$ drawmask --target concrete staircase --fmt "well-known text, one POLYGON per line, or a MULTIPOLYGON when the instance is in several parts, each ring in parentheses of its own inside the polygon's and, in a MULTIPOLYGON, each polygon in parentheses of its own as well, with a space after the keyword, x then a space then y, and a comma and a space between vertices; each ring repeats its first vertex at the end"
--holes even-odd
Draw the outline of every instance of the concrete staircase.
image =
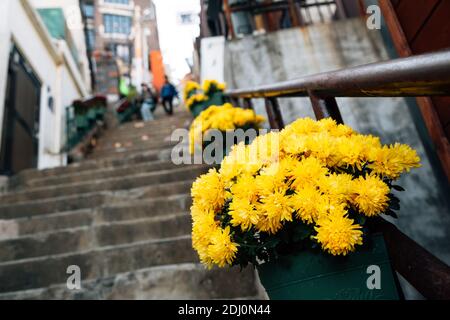
POLYGON ((174 165, 170 159, 171 148, 170 135, 173 129, 188 126, 191 120, 190 115, 178 110, 173 117, 159 116, 158 120, 145 124, 133 122, 107 131, 87 160, 69 166, 41 171, 34 170, 26 171, 11 179, 10 190, 0 196, 0 299, 214 299, 223 298, 230 299, 259 297, 254 271, 249 267, 241 273, 238 269, 216 269, 209 271, 199 264, 196 254, 191 247, 191 222, 189 214, 190 200, 190 189, 193 179, 209 169, 201 165, 174 165), (72 264, 81 268, 82 290, 68 290, 66 283, 68 278, 67 269, 72 264))

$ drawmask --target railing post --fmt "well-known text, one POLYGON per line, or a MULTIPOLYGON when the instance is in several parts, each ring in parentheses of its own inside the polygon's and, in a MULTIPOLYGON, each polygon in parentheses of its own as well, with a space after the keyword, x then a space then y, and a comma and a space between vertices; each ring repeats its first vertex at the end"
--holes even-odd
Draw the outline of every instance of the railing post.
POLYGON ((333 119, 338 123, 343 124, 343 120, 336 101, 334 97, 321 97, 317 96, 314 92, 308 91, 309 96, 311 101, 315 116, 318 120, 329 117, 333 119))
POLYGON ((244 98, 243 103, 245 109, 250 109, 254 110, 253 109, 251 98, 244 98))
POLYGON ((230 37, 231 35, 231 39, 235 39, 235 35, 234 28, 231 15, 231 11, 228 0, 224 0, 223 3, 223 7, 227 24, 228 26, 229 32, 230 37))
POLYGON ((265 105, 267 113, 270 126, 272 129, 276 129, 280 130, 284 128, 284 124, 278 102, 275 98, 266 98, 265 101, 265 105))
POLYGON ((291 21, 292 26, 295 27, 299 27, 300 25, 297 8, 294 0, 288 0, 289 10, 291 21))

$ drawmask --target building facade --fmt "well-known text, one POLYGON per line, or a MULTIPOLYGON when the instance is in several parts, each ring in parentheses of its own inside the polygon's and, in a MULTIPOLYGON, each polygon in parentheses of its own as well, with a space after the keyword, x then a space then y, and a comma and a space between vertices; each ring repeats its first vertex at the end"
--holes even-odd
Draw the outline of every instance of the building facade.
POLYGON ((90 86, 89 67, 81 24, 77 26, 75 20, 80 17, 80 9, 78 1, 4 0, 0 2, 0 75, 0 175, 11 175, 28 168, 45 168, 65 165, 67 157, 63 150, 66 142, 65 129, 66 107, 71 105, 74 100, 84 98, 90 94, 90 86))
POLYGON ((151 0, 83 0, 83 10, 86 26, 86 37, 88 41, 88 50, 92 53, 96 75, 95 90, 100 93, 113 95, 118 94, 118 78, 126 79, 129 84, 139 87, 142 82, 151 82, 153 79, 151 71, 150 57, 152 51, 159 51, 159 40, 155 7, 151 0))

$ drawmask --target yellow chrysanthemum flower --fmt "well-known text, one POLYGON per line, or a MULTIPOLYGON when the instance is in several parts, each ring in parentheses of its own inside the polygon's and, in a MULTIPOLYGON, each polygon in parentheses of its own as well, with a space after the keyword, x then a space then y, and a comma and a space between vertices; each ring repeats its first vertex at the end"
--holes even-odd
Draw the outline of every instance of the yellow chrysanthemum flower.
POLYGON ((260 219, 257 225, 257 229, 261 231, 266 232, 273 234, 277 232, 281 227, 283 221, 292 221, 293 219, 292 214, 294 210, 289 196, 286 195, 286 190, 280 189, 281 190, 276 190, 271 194, 265 195, 261 197, 260 202, 256 205, 256 209, 260 212, 260 219))
POLYGON ((353 180, 353 192, 354 194, 351 200, 352 203, 357 207, 360 212, 369 217, 375 216, 380 214, 384 212, 387 208, 389 199, 388 196, 390 189, 381 179, 374 175, 368 175, 365 177, 360 177, 357 179, 353 180))
POLYGON ((223 180, 219 174, 216 169, 210 169, 208 173, 200 176, 193 184, 191 189, 191 193, 194 203, 202 208, 210 208, 215 211, 219 211, 223 207, 225 200, 226 196, 225 185, 223 180))
MULTIPOLYGON (((194 139, 199 142, 205 140, 202 138, 208 135, 208 131, 213 129, 223 132, 249 126, 255 129, 259 129, 262 122, 263 122, 263 117, 257 116, 253 110, 247 110, 240 108, 233 107, 229 102, 221 106, 211 106, 204 110, 200 114, 193 122, 190 129, 190 148, 191 154, 197 145, 194 139)), ((188 99, 195 99, 196 95, 195 95, 188 99)))
POLYGON ((338 174, 334 173, 329 175, 321 177, 319 181, 319 187, 321 191, 329 197, 332 201, 337 202, 345 202, 351 200, 351 194, 353 190, 353 177, 349 174, 338 174))
POLYGON ((196 82, 192 81, 188 81, 185 85, 183 95, 183 100, 186 102, 188 99, 191 93, 192 93, 200 89, 200 85, 196 82))
POLYGON ((292 188, 296 189, 301 187, 305 185, 317 185, 321 178, 328 173, 328 168, 324 167, 322 162, 313 157, 309 157, 304 159, 303 159, 291 170, 292 174, 291 180, 292 184, 292 188))
POLYGON ((240 198, 236 196, 232 201, 229 208, 229 213, 232 218, 231 220, 231 224, 236 227, 236 226, 240 226, 243 231, 247 231, 253 226, 257 224, 259 220, 259 214, 254 205, 248 198, 240 198))
POLYGON ((202 88, 205 93, 205 94, 209 95, 210 94, 212 89, 215 88, 215 90, 220 91, 225 91, 226 87, 226 85, 225 83, 221 83, 216 80, 205 80, 203 83, 202 88))
POLYGON ((234 243, 231 238, 230 231, 230 227, 226 227, 225 229, 219 229, 214 232, 211 236, 211 245, 208 246, 208 255, 214 263, 220 267, 224 267, 227 265, 231 265, 235 257, 238 250, 238 244, 234 243))
POLYGON ((201 93, 198 93, 191 96, 185 100, 185 105, 188 110, 195 104, 197 103, 206 101, 208 99, 205 95, 201 93))
POLYGON ((301 188, 297 189, 295 193, 291 198, 291 202, 293 207, 296 211, 297 218, 308 224, 310 224, 317 220, 321 215, 326 214, 329 207, 329 199, 320 192, 315 186, 310 185, 306 185, 301 188))
POLYGON ((420 159, 416 151, 411 148, 407 145, 397 143, 390 146, 385 146, 373 149, 369 155, 370 159, 373 163, 369 164, 369 168, 373 169, 373 172, 389 179, 398 179, 403 172, 409 172, 411 168, 420 167, 420 159))
POLYGON ((354 251, 356 245, 362 245, 362 236, 361 225, 355 224, 353 220, 339 214, 332 214, 322 217, 317 223, 315 230, 317 231, 317 235, 313 237, 321 245, 322 249, 336 256, 341 255, 345 256, 350 252, 354 251))

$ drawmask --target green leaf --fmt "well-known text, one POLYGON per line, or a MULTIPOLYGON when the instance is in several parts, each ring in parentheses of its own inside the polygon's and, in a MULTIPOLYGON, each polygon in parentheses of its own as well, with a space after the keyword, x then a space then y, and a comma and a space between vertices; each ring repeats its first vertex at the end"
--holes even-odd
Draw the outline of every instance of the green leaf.
POLYGON ((400 210, 400 203, 395 201, 391 201, 389 205, 389 208, 393 210, 400 210))
POLYGON ((392 210, 388 210, 385 212, 385 216, 386 215, 390 216, 396 219, 398 219, 398 218, 397 214, 393 211, 392 210))
POLYGON ((392 188, 396 190, 396 191, 400 191, 401 192, 406 190, 402 187, 398 185, 392 185, 392 188))

